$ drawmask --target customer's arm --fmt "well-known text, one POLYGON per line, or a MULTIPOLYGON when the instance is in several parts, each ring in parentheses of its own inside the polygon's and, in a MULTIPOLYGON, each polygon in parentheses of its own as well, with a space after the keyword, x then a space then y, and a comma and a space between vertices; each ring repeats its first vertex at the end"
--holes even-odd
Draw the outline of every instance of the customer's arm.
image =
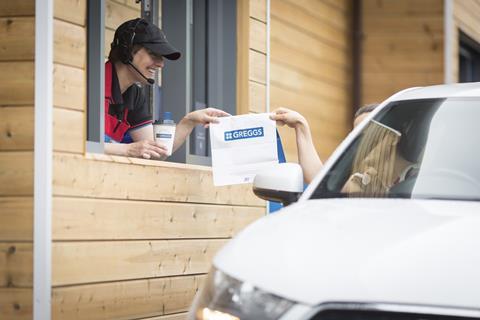
POLYGON ((298 112, 285 108, 280 108, 273 111, 271 118, 277 121, 277 125, 286 125, 295 129, 297 146, 298 159, 303 171, 305 182, 310 183, 316 174, 319 172, 323 165, 313 143, 310 129, 307 120, 298 112))
POLYGON ((155 159, 160 160, 166 158, 167 151, 165 146, 155 142, 153 138, 153 128, 151 124, 137 129, 130 130, 129 132, 134 142, 129 144, 121 143, 105 143, 104 148, 107 154, 117 155, 131 157, 136 157, 148 159, 155 159))
POLYGON ((208 127, 210 123, 218 123, 217 117, 229 116, 230 114, 218 109, 214 108, 207 108, 188 113, 178 124, 176 129, 173 147, 173 151, 177 150, 185 141, 196 125, 204 125, 204 127, 208 127))

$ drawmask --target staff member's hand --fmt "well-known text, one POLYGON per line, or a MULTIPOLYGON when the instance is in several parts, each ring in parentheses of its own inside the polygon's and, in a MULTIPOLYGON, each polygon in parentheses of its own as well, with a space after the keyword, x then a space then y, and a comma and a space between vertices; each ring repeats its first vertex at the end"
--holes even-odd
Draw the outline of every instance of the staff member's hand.
POLYGON ((286 108, 278 108, 271 113, 270 117, 271 119, 276 121, 277 125, 282 126, 286 125, 291 128, 296 128, 299 126, 305 126, 307 123, 306 119, 299 113, 290 109, 286 108))
POLYGON ((202 124, 206 128, 208 128, 209 124, 212 123, 218 123, 218 117, 230 116, 230 114, 222 110, 210 107, 210 108, 203 109, 191 112, 186 115, 184 119, 185 119, 191 122, 196 125, 198 124, 202 124))
POLYGON ((142 140, 140 141, 131 143, 127 145, 127 153, 126 151, 128 157, 136 157, 148 159, 152 159, 159 160, 167 158, 167 148, 162 144, 149 140, 142 140))

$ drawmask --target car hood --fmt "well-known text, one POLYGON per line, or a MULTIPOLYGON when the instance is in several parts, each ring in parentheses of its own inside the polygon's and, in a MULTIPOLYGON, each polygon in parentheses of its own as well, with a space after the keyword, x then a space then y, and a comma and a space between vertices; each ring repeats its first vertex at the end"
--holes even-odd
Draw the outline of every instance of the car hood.
POLYGON ((469 307, 480 307, 480 202, 385 199, 326 199, 304 201, 261 219, 249 226, 223 248, 214 259, 214 266, 225 273, 274 294, 309 305, 315 305, 326 302, 364 302, 407 303, 469 307))

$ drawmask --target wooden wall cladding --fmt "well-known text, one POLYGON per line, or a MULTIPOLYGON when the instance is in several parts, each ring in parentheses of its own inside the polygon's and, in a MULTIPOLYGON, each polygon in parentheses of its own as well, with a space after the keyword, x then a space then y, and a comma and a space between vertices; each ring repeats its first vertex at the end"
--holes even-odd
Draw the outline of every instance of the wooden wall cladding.
POLYGON ((29 196, 33 195, 33 152, 29 151, 18 151, 13 152, 0 152, 0 196, 29 196))
POLYGON ((35 0, 21 0, 17 1, 0 1, 0 17, 15 17, 30 16, 30 17, 35 15, 35 0))
MULTIPOLYGON (((271 2, 271 73, 270 82, 271 110, 281 107, 287 107, 298 111, 308 119, 317 151, 324 160, 343 139, 350 129, 352 116, 351 97, 352 82, 351 73, 351 33, 350 29, 352 9, 349 1, 280 0, 271 2)), ((295 133, 291 128, 279 128, 288 161, 297 161, 295 133)))
POLYGON ((60 20, 81 26, 86 26, 86 17, 87 19, 86 10, 86 6, 87 0, 54 0, 54 17, 60 20))
POLYGON ((203 275, 138 280, 96 284, 88 284, 79 286, 55 288, 52 299, 52 319, 83 319, 87 320, 106 319, 136 319, 183 312, 187 311, 194 295, 205 279, 203 275))
POLYGON ((453 18, 454 22, 451 30, 452 36, 451 51, 447 53, 450 57, 451 61, 451 70, 448 70, 451 76, 453 81, 458 81, 459 75, 459 42, 460 32, 464 33, 478 43, 480 43, 480 3, 475 0, 465 0, 463 1, 453 1, 453 18))
POLYGON ((33 178, 34 82, 35 0, 21 0, 19 1, 0 1, 0 79, 0 147, 0 310, 0 319, 7 320, 32 319, 33 288, 33 208, 32 204, 33 178))
MULTIPOLYGON (((149 202, 142 201, 72 198, 56 197, 54 201, 53 240, 108 240, 187 239, 230 238, 247 225, 264 215, 264 207, 257 207, 214 205, 208 205, 181 203, 149 202)), ((6 203, 14 207, 15 203, 6 203)))
POLYGON ((187 166, 169 166, 167 162, 164 166, 158 166, 154 160, 131 159, 132 163, 143 164, 145 165, 132 165, 125 163, 87 159, 79 155, 61 154, 54 154, 54 194, 60 196, 72 196, 137 200, 168 201, 223 204, 234 205, 264 206, 264 201, 256 198, 248 185, 217 187, 213 186, 211 169, 199 169, 187 166), (75 167, 75 174, 67 174, 75 167))
POLYGON ((54 22, 54 62, 62 64, 77 67, 81 69, 85 69, 86 65, 86 28, 82 26, 77 25, 67 22, 61 20, 55 19, 54 22))
POLYGON ((33 243, 17 243, 13 242, 9 243, 4 243, 0 242, 0 288, 5 287, 13 287, 17 288, 21 287, 28 288, 33 286, 33 243))
POLYGON ((33 106, 16 106, 14 107, 0 107, 0 119, 3 119, 0 123, 0 151, 13 150, 33 150, 34 112, 33 106))
POLYGON ((86 74, 85 70, 60 64, 54 64, 54 94, 53 96, 54 106, 82 111, 85 111, 86 105, 86 74))
POLYGON ((367 0, 362 2, 363 41, 361 87, 362 93, 362 100, 364 104, 382 101, 397 91, 410 87, 442 83, 444 79, 443 65, 444 61, 444 31, 443 0, 428 0, 419 2, 411 1, 381 1, 367 0))
POLYGON ((253 0, 240 2, 237 8, 238 13, 237 18, 237 47, 237 114, 254 113, 261 113, 267 111, 268 107, 266 104, 267 58, 267 47, 266 0, 253 0))
POLYGON ((0 197, 0 241, 32 241, 33 237, 33 197, 4 197, 0 197))
POLYGON ((0 42, 3 46, 0 46, 0 61, 19 61, 30 60, 34 59, 35 21, 34 17, 9 17, 7 18, 0 18, 0 42))
POLYGON ((465 0, 461 1, 453 1, 454 19, 456 26, 476 41, 480 43, 480 3, 475 0, 465 0))
POLYGON ((85 134, 85 123, 86 125, 85 113, 75 110, 71 110, 60 108, 54 108, 53 119, 53 146, 55 151, 62 151, 82 154, 84 152, 86 139, 85 134))
POLYGON ((0 316, 2 320, 31 320, 33 317, 33 289, 29 288, 0 288, 0 316))
POLYGON ((207 273, 214 255, 227 241, 225 240, 217 239, 199 240, 166 240, 132 241, 81 242, 54 243, 52 248, 53 268, 53 285, 57 286, 88 283, 139 279, 207 273))
MULTIPOLYGON (((64 12, 72 9, 84 12, 85 1, 55 0, 55 25, 62 29, 55 33, 54 100, 54 153, 52 238, 53 279, 52 313, 54 319, 141 319, 184 320, 189 306, 210 267, 213 256, 229 239, 247 225, 265 214, 265 202, 255 197, 248 185, 214 188, 210 168, 96 154, 84 154, 86 97, 85 66, 85 16, 74 17, 64 12)), ((265 88, 265 42, 265 21, 254 20, 257 30, 252 36, 255 48, 249 48, 252 58, 249 63, 255 65, 256 71, 252 73, 252 91, 260 93, 252 102, 259 111, 266 95, 258 86, 265 88)), ((122 22, 139 16, 139 5, 132 0, 106 0, 105 55, 109 51, 114 29, 122 22)), ((25 193, 10 194, 9 202, 3 204, 5 208, 19 207, 22 200, 32 200, 25 193)), ((17 226, 16 230, 28 239, 28 229, 17 226)), ((12 217, 0 215, 0 221, 9 221, 12 217)))
POLYGON ((34 101, 34 65, 33 61, 13 62, 9 61, 7 62, 0 62, 0 70, 3 70, 0 74, 0 86, 3 90, 0 90, 0 106, 25 105, 33 105, 34 101))
POLYGON ((249 13, 250 17, 254 18, 265 23, 266 23, 266 1, 264 0, 249 0, 249 13))

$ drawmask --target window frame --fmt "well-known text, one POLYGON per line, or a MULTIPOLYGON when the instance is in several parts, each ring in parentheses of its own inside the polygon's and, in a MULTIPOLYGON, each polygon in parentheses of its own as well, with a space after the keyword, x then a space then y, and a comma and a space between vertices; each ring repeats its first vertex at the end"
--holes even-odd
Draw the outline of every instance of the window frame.
POLYGON ((459 30, 459 63, 458 74, 459 82, 471 82, 480 81, 480 44, 461 30, 459 30), (467 62, 465 65, 462 65, 462 60, 467 62))
MULTIPOLYGON (((162 111, 171 111, 174 119, 179 121, 188 113, 195 110, 193 98, 194 81, 193 40, 193 0, 162 0, 161 5, 161 12, 169 12, 161 18, 162 24, 170 27, 163 27, 171 42, 183 53, 182 58, 174 62, 166 62, 166 66, 162 71, 162 91, 161 96, 151 87, 147 87, 145 91, 147 100, 152 111, 153 120, 159 119, 162 115, 156 114, 157 106, 161 99, 162 111)), ((207 28, 206 41, 207 52, 206 61, 206 105, 211 106, 222 107, 224 100, 223 85, 225 74, 232 74, 230 81, 231 89, 227 98, 231 101, 225 111, 231 114, 236 114, 237 106, 237 15, 238 7, 235 0, 229 3, 234 19, 226 19, 221 16, 223 11, 213 12, 212 7, 222 8, 222 0, 205 0, 207 4, 207 11, 205 19, 207 28), (226 71, 219 65, 214 68, 216 62, 228 50, 234 58, 229 60, 231 68, 226 71), (224 23, 229 23, 228 33, 234 35, 232 43, 225 44, 225 32, 211 36, 212 30, 223 29, 224 23), (223 76, 219 74, 219 70, 223 72, 223 76)), ((104 139, 105 125, 104 121, 105 63, 105 19, 106 7, 105 0, 87 0, 87 98, 86 117, 87 123, 86 152, 95 153, 104 153, 104 139)), ((211 151, 209 147, 208 128, 204 135, 207 151, 205 156, 193 154, 192 146, 195 142, 197 130, 206 130, 199 127, 194 129, 185 142, 167 161, 208 166, 211 166, 211 151)), ((159 21, 160 4, 158 0, 141 0, 141 17, 157 25, 159 21)))
POLYGON ((104 57, 105 53, 104 47, 105 9, 105 0, 87 0, 87 95, 87 128, 86 151, 94 153, 104 153, 104 99, 105 78, 104 57))
MULTIPOLYGON (((237 106, 237 20, 238 8, 236 0, 228 4, 233 11, 233 19, 227 19, 221 16, 222 11, 215 12, 214 6, 221 7, 225 4, 219 0, 207 0, 206 18, 204 22, 207 29, 206 35, 200 35, 206 39, 206 74, 198 76, 194 74, 195 63, 199 63, 198 59, 194 61, 194 23, 193 0, 162 0, 162 7, 162 22, 162 27, 170 40, 182 53, 182 58, 172 63, 167 62, 162 71, 162 101, 163 111, 170 111, 177 122, 188 113, 195 110, 196 104, 201 108, 202 103, 208 106, 223 107, 221 102, 228 99, 232 101, 228 106, 225 111, 231 114, 236 114, 237 106), (194 78, 206 78, 206 101, 194 101, 194 78), (232 68, 226 71, 213 63, 224 60, 217 58, 227 50, 232 51, 233 63, 229 64, 232 68), (225 74, 233 74, 233 80, 230 84, 232 89, 227 99, 217 92, 225 90, 212 88, 221 88, 225 74), (230 28, 225 31, 234 36, 230 44, 226 43, 224 33, 218 32, 212 37, 212 30, 223 30, 227 22, 230 28), (223 76, 218 74, 219 70, 223 72, 223 76)), ((209 166, 211 165, 211 152, 208 147, 206 156, 194 154, 192 148, 196 138, 196 133, 205 129, 197 127, 181 146, 167 161, 209 166)), ((205 132, 204 137, 208 146, 208 132, 205 132)))

